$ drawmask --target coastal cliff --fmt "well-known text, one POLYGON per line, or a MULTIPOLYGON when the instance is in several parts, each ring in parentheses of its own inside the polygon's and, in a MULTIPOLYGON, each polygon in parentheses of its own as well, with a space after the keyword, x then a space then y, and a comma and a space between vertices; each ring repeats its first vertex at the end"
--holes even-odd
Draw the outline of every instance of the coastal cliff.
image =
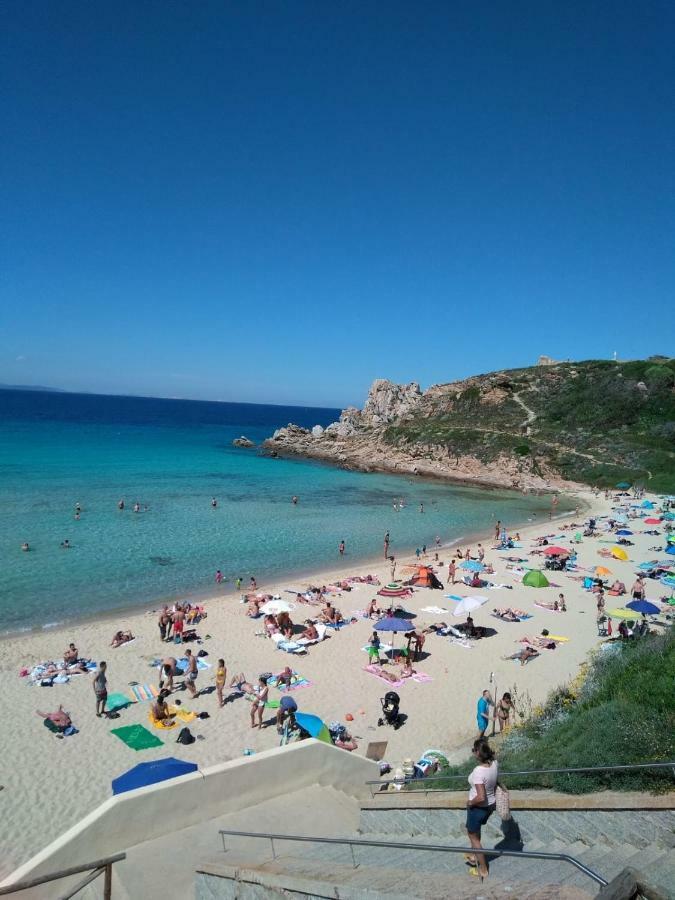
POLYGON ((650 482, 660 490, 675 490, 675 360, 659 357, 645 361, 561 363, 491 373, 431 387, 423 392, 417 383, 401 385, 380 378, 372 384, 362 410, 348 406, 337 421, 325 428, 305 429, 291 423, 263 443, 263 452, 281 456, 296 455, 354 469, 440 477, 458 481, 531 491, 574 488, 582 484, 611 485, 620 480, 650 482))

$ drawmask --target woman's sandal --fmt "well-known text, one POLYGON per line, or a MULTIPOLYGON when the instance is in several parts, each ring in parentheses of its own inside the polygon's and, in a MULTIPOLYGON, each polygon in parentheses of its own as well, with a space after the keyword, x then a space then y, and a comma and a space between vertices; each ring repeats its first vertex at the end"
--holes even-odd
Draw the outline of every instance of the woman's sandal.
POLYGON ((478 867, 477 866, 477 862, 475 857, 471 854, 464 854, 465 864, 474 868, 478 867))

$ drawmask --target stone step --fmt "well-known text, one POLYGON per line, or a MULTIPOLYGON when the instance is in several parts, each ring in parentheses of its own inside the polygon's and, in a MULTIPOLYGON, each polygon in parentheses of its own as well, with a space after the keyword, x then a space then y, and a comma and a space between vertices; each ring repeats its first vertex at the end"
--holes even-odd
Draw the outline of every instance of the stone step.
POLYGON ((196 900, 213 900, 217 898, 287 896, 322 898, 339 897, 343 900, 378 900, 384 896, 389 900, 462 900, 503 900, 507 897, 523 900, 588 900, 598 893, 590 881, 588 891, 572 885, 541 884, 539 877, 530 881, 490 878, 483 882, 470 876, 463 865, 459 871, 436 871, 412 869, 396 855, 395 864, 354 867, 334 862, 331 858, 312 859, 292 856, 254 863, 238 858, 230 859, 227 866, 220 865, 204 867, 197 877, 196 900), (203 884, 210 875, 212 881, 237 878, 232 888, 203 884), (259 886, 258 890, 250 889, 251 884, 259 886))

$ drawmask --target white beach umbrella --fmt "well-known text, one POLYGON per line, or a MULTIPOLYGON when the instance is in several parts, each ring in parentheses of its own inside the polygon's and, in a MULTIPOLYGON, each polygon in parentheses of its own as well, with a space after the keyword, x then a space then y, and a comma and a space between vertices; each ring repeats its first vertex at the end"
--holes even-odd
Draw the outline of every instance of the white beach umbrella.
POLYGON ((466 615, 479 608, 485 603, 487 602, 488 597, 474 596, 469 596, 458 602, 452 614, 457 617, 466 615))
POLYGON ((282 612, 290 612, 295 608, 295 604, 287 601, 279 599, 280 600, 270 600, 259 608, 261 612, 266 615, 276 615, 282 612))

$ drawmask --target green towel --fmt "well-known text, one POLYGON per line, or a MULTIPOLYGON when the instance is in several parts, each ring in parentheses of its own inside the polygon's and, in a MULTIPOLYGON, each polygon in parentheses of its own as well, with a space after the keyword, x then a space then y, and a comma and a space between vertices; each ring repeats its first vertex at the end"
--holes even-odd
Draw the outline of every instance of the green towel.
POLYGON ((144 749, 152 748, 163 745, 163 741, 158 738, 142 725, 136 724, 110 730, 110 731, 128 746, 136 751, 144 749))
POLYGON ((110 711, 123 708, 132 704, 132 702, 129 697, 121 693, 113 693, 108 695, 106 704, 106 708, 110 711))

